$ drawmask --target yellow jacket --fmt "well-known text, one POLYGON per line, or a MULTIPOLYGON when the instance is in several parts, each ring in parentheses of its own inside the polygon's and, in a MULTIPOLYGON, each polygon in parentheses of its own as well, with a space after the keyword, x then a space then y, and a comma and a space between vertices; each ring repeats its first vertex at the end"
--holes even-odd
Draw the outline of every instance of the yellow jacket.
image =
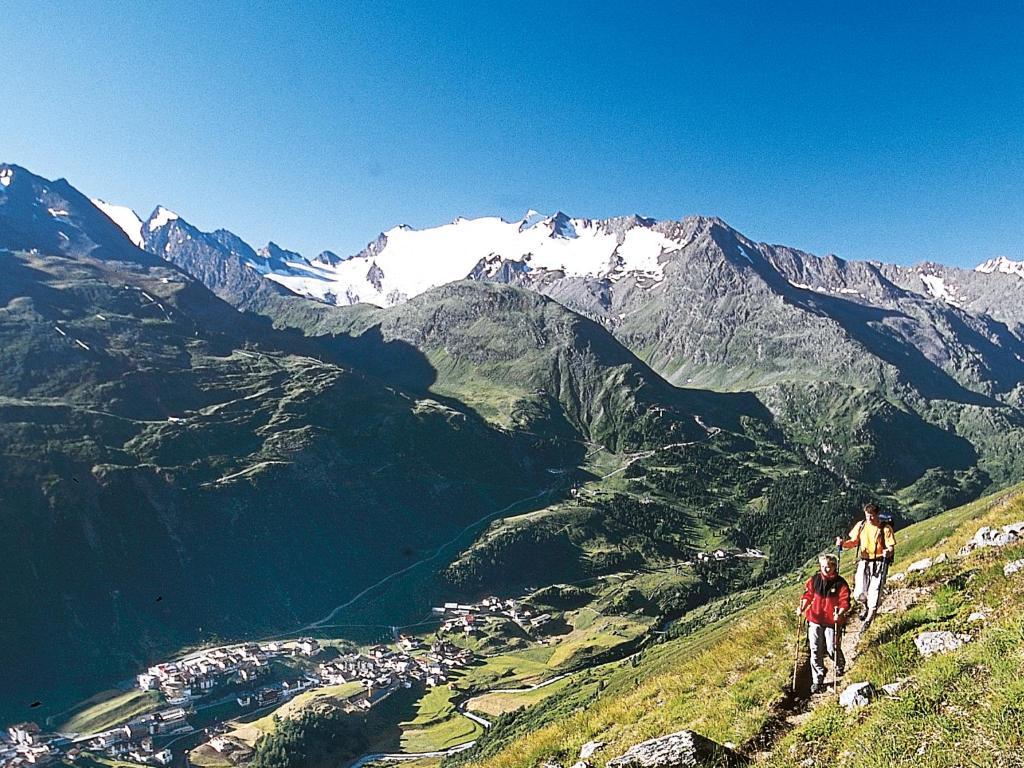
POLYGON ((858 523, 850 532, 845 548, 857 547, 860 558, 870 560, 882 558, 886 550, 895 548, 895 538, 891 525, 885 524, 878 526, 866 520, 858 523))

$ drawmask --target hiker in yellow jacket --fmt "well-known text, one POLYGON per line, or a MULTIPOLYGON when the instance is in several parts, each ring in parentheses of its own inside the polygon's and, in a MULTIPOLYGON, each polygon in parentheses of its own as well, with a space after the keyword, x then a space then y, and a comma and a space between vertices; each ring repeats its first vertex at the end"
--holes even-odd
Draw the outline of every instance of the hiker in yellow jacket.
POLYGON ((854 599, 862 604, 860 615, 862 622, 860 634, 864 632, 873 621, 880 603, 887 576, 888 568, 894 558, 895 539, 891 523, 880 520, 880 509, 876 503, 867 503, 864 508, 865 519, 859 522, 850 532, 848 538, 836 537, 836 545, 846 549, 857 548, 859 560, 855 578, 854 599))

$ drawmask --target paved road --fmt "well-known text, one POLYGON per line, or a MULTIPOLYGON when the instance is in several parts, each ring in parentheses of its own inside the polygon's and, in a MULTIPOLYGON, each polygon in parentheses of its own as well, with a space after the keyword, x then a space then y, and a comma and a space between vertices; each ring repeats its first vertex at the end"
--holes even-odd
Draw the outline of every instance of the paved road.
POLYGON ((429 752, 411 753, 380 753, 364 755, 347 768, 361 768, 368 763, 377 761, 396 762, 403 762, 432 757, 441 757, 457 753, 470 748, 475 744, 475 740, 445 750, 429 752))
POLYGON ((530 496, 519 499, 498 510, 487 514, 466 526, 450 539, 438 546, 432 554, 400 570, 388 575, 366 588, 344 603, 335 607, 324 617, 308 624, 289 634, 293 634, 317 628, 331 621, 337 613, 355 603, 371 591, 399 576, 423 564, 436 559, 450 546, 454 544, 469 531, 493 518, 500 516, 518 505, 540 498, 552 492, 558 485, 554 485, 530 496))

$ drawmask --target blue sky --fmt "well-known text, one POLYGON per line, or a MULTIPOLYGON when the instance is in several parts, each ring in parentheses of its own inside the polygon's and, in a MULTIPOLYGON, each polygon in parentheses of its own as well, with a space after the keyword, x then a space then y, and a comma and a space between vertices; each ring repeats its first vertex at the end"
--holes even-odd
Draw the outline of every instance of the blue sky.
POLYGON ((311 256, 325 248, 348 254, 393 225, 435 226, 461 215, 519 217, 529 208, 595 218, 634 212, 667 219, 696 213, 720 216, 752 238, 843 256, 909 263, 925 259, 968 266, 995 255, 1024 257, 1024 3, 632 3, 614 7, 609 3, 208 3, 204 9, 183 3, 14 2, 0 6, 0 157, 51 178, 64 176, 87 194, 132 206, 143 215, 162 203, 204 229, 227 227, 258 246, 270 239, 311 256))

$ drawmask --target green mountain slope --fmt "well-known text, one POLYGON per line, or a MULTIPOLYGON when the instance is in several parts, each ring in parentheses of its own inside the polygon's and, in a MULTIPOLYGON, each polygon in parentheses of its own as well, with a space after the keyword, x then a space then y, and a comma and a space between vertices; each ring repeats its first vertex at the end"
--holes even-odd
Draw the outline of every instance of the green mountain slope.
POLYGON ((736 427, 743 416, 765 419, 768 414, 755 399, 744 395, 725 396, 673 388, 613 338, 604 328, 545 297, 516 288, 464 280, 434 289, 404 304, 387 309, 337 310, 348 324, 333 329, 348 335, 337 340, 363 368, 409 389, 423 388, 470 405, 490 420, 506 428, 554 430, 567 429, 585 439, 612 449, 698 438, 706 433, 694 417, 712 425, 736 427), (422 353, 430 365, 429 370, 406 364, 411 349, 422 353))
POLYGON ((730 742, 768 766, 924 765, 936 768, 960 765, 1018 766, 1024 739, 1020 721, 1024 612, 1017 575, 1004 575, 1004 565, 1024 556, 1024 545, 979 550, 961 559, 956 552, 982 525, 997 526, 1024 520, 1024 489, 1019 488, 960 507, 899 531, 899 557, 893 571, 901 571, 920 557, 946 555, 946 562, 889 584, 898 591, 886 599, 892 609, 873 624, 862 653, 849 668, 844 682, 871 681, 877 688, 899 679, 904 683, 896 698, 879 698, 865 708, 845 713, 832 697, 816 702, 808 714, 786 723, 784 716, 808 707, 806 700, 789 696, 797 631, 793 609, 807 572, 693 612, 670 629, 668 641, 646 648, 639 657, 590 670, 536 705, 501 718, 473 751, 449 759, 446 764, 513 768, 554 760, 566 765, 576 761, 581 745, 594 739, 607 744, 587 762, 598 768, 639 741, 690 728, 720 743, 730 742), (956 652, 925 659, 917 653, 913 640, 923 631, 950 630, 967 634, 972 640, 956 652), (986 614, 983 621, 969 620, 977 611, 986 614))
MULTIPOLYGON (((468 594, 591 577, 636 568, 658 568, 693 560, 699 550, 750 546, 770 549, 769 572, 784 572, 808 556, 805 540, 779 534, 800 508, 807 510, 809 536, 833 529, 868 492, 832 471, 814 465, 787 445, 769 413, 754 397, 739 393, 717 393, 673 387, 622 346, 605 328, 538 294, 507 286, 465 281, 437 288, 391 309, 360 309, 336 342, 361 367, 412 390, 421 389, 467 404, 498 425, 551 439, 590 442, 585 470, 569 475, 580 493, 546 509, 498 521, 445 572, 450 585, 468 594), (430 365, 427 371, 403 364, 411 349, 421 352, 430 365), (801 488, 798 498, 786 498, 785 488, 801 488), (821 497, 835 500, 822 506, 821 497)), ((678 593, 660 595, 649 605, 652 611, 675 610, 761 574, 764 568, 742 569, 727 579, 710 567, 708 573, 683 579, 678 593)), ((571 466, 551 470, 569 473, 571 466)))

